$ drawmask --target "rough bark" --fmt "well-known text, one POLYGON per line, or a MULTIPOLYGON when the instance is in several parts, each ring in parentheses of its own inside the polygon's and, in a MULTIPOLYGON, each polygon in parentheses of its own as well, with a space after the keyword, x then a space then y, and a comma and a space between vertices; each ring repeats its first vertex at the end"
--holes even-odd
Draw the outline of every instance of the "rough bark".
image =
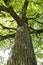
POLYGON ((35 56, 34 52, 31 38, 30 34, 30 30, 28 30, 28 27, 26 23, 24 23, 24 24, 18 27, 17 30, 14 41, 14 44, 12 48, 11 56, 8 61, 7 64, 8 65, 37 65, 35 56))

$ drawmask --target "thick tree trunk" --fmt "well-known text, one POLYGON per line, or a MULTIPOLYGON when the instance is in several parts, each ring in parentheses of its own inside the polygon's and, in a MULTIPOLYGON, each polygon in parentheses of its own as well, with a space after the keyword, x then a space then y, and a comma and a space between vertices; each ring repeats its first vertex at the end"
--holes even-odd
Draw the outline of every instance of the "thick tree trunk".
POLYGON ((27 24, 25 22, 24 24, 18 27, 15 37, 14 42, 14 46, 13 44, 11 56, 8 61, 7 64, 8 65, 37 65, 34 52, 31 38, 30 34, 30 30, 28 28, 27 24))

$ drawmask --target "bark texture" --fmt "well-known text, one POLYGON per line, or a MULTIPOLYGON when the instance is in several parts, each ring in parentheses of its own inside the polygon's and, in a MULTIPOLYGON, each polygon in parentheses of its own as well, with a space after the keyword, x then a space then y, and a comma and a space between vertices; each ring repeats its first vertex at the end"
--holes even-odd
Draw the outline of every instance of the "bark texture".
POLYGON ((31 38, 30 34, 30 30, 28 28, 27 24, 25 22, 24 24, 18 27, 17 30, 14 41, 14 44, 12 48, 11 56, 8 61, 7 64, 8 65, 37 65, 34 52, 31 38))

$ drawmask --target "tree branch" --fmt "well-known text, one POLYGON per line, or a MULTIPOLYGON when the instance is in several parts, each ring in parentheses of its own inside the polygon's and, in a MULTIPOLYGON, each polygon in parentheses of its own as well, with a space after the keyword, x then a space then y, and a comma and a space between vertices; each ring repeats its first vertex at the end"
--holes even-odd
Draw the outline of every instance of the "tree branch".
MULTIPOLYGON (((9 8, 5 7, 4 5, 0 5, 0 10, 3 11, 10 13, 10 14, 17 21, 18 25, 21 25, 22 22, 21 22, 22 21, 21 18, 16 13, 12 7, 9 7, 9 8)), ((24 17, 25 14, 26 14, 27 6, 28 5, 28 0, 25 0, 25 2, 24 2, 24 6, 23 5, 22 12, 21 13, 23 17, 24 17)), ((21 16, 21 15, 20 15, 21 16)), ((23 18, 24 19, 24 18, 23 18)))
POLYGON ((0 25, 1 25, 3 29, 8 29, 8 30, 12 29, 13 30, 18 30, 16 28, 12 28, 4 26, 1 24, 0 25))
POLYGON ((31 20, 33 20, 37 22, 38 23, 43 25, 43 23, 35 19, 39 18, 40 18, 40 17, 43 13, 39 14, 38 12, 37 14, 35 13, 34 15, 29 18, 26 19, 31 20))
POLYGON ((20 18, 24 21, 27 21, 26 14, 26 12, 28 4, 28 0, 25 0, 22 10, 20 14, 20 18))
POLYGON ((0 5, 0 10, 3 11, 10 13, 11 16, 16 20, 19 25, 20 23, 21 18, 20 20, 20 18, 13 9, 14 8, 10 7, 8 8, 3 5, 0 5))
POLYGON ((22 9, 22 13, 21 11, 22 16, 27 14, 26 13, 26 12, 28 4, 28 0, 25 0, 24 5, 22 9))
POLYGON ((35 4, 37 4, 41 6, 42 8, 43 6, 43 2, 38 2, 30 1, 33 2, 35 4))
POLYGON ((34 31, 31 31, 31 34, 36 33, 38 34, 43 33, 43 29, 37 30, 31 27, 28 27, 32 30, 34 31))
POLYGON ((13 34, 8 34, 4 36, 5 35, 1 36, 3 35, 0 35, 0 41, 10 38, 14 38, 15 37, 15 33, 13 34))
POLYGON ((37 22, 38 23, 43 25, 43 23, 38 21, 38 20, 35 19, 37 18, 26 18, 29 20, 33 20, 37 22))
POLYGON ((39 29, 41 30, 35 30, 31 31, 31 34, 35 33, 38 34, 43 33, 43 29, 39 29))

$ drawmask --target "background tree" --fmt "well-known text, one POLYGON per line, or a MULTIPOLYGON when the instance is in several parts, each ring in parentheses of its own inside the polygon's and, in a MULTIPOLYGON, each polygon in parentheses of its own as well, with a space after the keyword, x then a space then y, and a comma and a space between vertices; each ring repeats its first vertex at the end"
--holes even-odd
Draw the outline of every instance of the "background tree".
POLYGON ((15 65, 22 65, 20 64, 24 65, 22 64, 30 65, 28 64, 33 65, 37 65, 36 62, 35 56, 33 48, 34 45, 34 49, 36 49, 35 53, 36 51, 36 58, 41 57, 39 58, 43 57, 42 53, 39 53, 43 50, 42 46, 43 47, 42 43, 43 45, 43 1, 39 0, 40 1, 36 0, 38 1, 28 0, 30 1, 26 0, 20 0, 22 1, 18 0, 20 1, 16 0, 12 0, 8 1, 6 0, 6 3, 4 0, 0 0, 0 39, 1 43, 0 41, 1 48, 7 46, 7 43, 8 45, 9 43, 11 48, 12 46, 12 50, 11 56, 8 61, 8 65, 14 65, 15 62, 15 65), (12 44, 13 39, 14 37, 15 43, 13 46, 13 48, 12 45, 11 42, 12 44), (31 38, 32 36, 33 43, 35 44, 32 44, 31 38), (8 43, 5 42, 8 41, 8 43), (31 33, 31 37, 30 35, 31 33))

